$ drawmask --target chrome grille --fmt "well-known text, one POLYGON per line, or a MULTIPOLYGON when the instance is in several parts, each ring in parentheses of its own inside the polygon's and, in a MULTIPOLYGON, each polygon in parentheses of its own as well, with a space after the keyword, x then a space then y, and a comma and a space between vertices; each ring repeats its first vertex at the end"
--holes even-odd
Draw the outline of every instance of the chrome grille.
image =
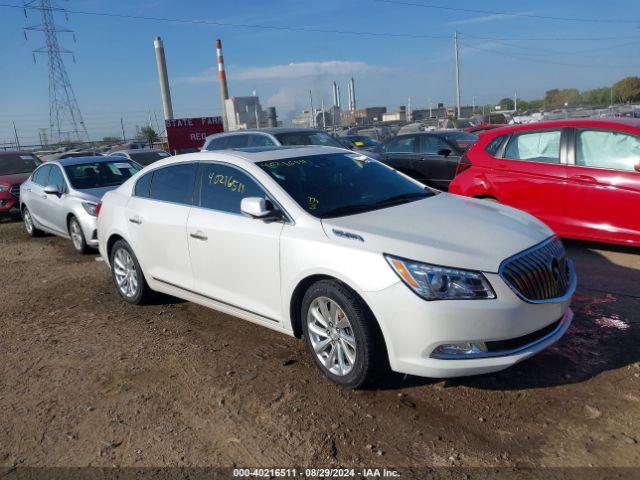
POLYGON ((571 294, 575 288, 575 273, 572 262, 568 257, 560 239, 555 236, 548 240, 508 259, 503 262, 499 271, 500 275, 512 290, 525 300, 530 302, 537 303, 555 300, 571 294))
POLYGON ((10 189, 10 193, 16 197, 19 197, 20 191, 20 185, 13 185, 10 189))

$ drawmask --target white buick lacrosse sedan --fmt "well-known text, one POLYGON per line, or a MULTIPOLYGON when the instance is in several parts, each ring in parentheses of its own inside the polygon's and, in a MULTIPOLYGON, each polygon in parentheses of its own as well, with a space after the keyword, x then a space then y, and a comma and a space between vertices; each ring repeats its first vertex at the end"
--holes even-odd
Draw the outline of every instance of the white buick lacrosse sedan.
POLYGON ((355 388, 370 384, 388 367, 397 372, 430 377, 454 377, 502 370, 548 347, 564 334, 573 318, 569 304, 576 285, 575 271, 559 239, 543 224, 526 213, 504 206, 435 191, 366 156, 333 147, 277 147, 195 153, 156 162, 104 197, 98 217, 99 252, 110 267, 116 288, 124 300, 138 304, 149 300, 156 291, 180 297, 305 340, 312 359, 327 377, 342 385, 355 388))

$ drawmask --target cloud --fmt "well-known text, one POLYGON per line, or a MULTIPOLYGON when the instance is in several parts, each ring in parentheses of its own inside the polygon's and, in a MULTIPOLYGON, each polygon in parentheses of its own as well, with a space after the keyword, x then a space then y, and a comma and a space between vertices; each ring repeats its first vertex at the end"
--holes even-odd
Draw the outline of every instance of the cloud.
MULTIPOLYGON (((375 73, 382 73, 388 71, 387 67, 375 66, 359 61, 344 61, 332 60, 330 61, 304 62, 262 67, 254 67, 228 71, 228 77, 234 81, 273 81, 292 80, 306 78, 334 76, 355 75, 375 73)), ((199 74, 175 78, 171 83, 175 84, 196 84, 213 82, 217 81, 217 67, 211 67, 199 74)))
POLYGON ((237 80, 266 80, 295 79, 331 75, 336 76, 380 72, 386 69, 381 67, 369 65, 364 62, 341 61, 334 60, 330 61, 291 63, 284 65, 280 65, 265 67, 250 68, 236 73, 237 80))
POLYGON ((494 14, 476 17, 448 22, 451 25, 458 24, 456 25, 465 24, 477 24, 495 21, 506 20, 510 19, 517 18, 521 15, 530 14, 530 12, 521 12, 523 13, 511 14, 494 14))

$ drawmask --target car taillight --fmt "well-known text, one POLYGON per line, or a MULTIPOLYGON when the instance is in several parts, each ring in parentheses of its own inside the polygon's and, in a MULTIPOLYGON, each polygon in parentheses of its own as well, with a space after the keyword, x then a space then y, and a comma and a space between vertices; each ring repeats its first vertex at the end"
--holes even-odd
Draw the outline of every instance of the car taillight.
POLYGON ((459 160, 458 163, 456 170, 456 176, 470 168, 472 165, 471 161, 469 159, 466 154, 463 154, 459 160))
POLYGON ((95 208, 96 217, 98 217, 102 206, 102 204, 101 202, 97 204, 95 208))

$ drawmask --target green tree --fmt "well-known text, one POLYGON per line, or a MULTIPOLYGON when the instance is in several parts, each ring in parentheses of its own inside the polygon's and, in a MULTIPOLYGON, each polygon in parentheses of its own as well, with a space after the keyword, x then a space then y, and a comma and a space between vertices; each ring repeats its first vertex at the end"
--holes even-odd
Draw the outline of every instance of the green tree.
POLYGON ((150 146, 153 146, 153 144, 159 141, 159 137, 156 131, 150 126, 145 126, 140 130, 140 134, 143 139, 145 139, 150 146))
POLYGON ((634 102, 640 100, 640 77, 634 76, 629 76, 613 85, 613 91, 614 101, 618 100, 624 102, 634 102))
POLYGON ((514 108, 514 103, 513 99, 506 97, 501 99, 498 103, 499 107, 500 106, 501 110, 513 110, 514 108))
POLYGON ((580 92, 574 88, 568 89, 553 89, 546 92, 544 101, 545 107, 559 107, 567 104, 570 106, 575 106, 579 104, 580 96, 580 92))

